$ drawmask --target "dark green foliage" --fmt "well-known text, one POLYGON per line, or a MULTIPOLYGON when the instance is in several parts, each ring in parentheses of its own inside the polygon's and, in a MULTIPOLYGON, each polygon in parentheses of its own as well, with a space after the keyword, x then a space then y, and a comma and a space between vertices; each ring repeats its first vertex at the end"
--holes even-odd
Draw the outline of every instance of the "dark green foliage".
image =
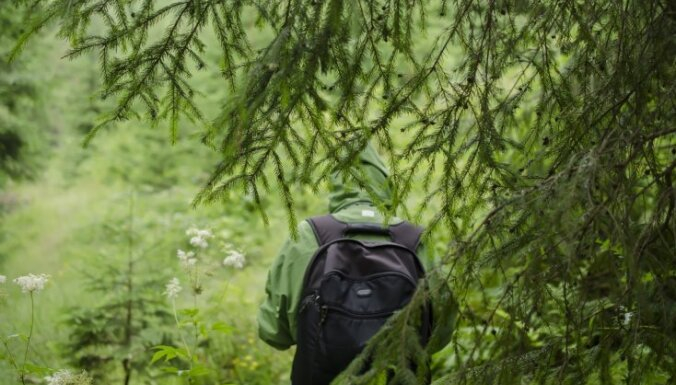
POLYGON ((167 309, 166 301, 159 290, 166 279, 156 273, 148 254, 153 252, 153 248, 143 242, 143 237, 133 231, 133 206, 131 202, 128 223, 110 227, 107 235, 118 239, 122 249, 126 248, 126 259, 113 255, 102 255, 97 265, 86 272, 87 279, 86 288, 100 297, 95 306, 78 307, 68 310, 66 323, 70 331, 70 339, 65 349, 68 356, 75 367, 85 369, 98 381, 127 385, 136 382, 131 380, 136 374, 151 375, 148 354, 151 347, 161 344, 169 344, 172 340, 170 327, 173 317, 167 309))
POLYGON ((9 49, 22 32, 22 20, 11 3, 3 2, 0 6, 0 178, 0 187, 4 184, 8 178, 19 178, 33 175, 41 159, 37 154, 45 147, 45 135, 41 131, 40 125, 45 123, 42 104, 39 95, 40 86, 31 76, 30 70, 26 65, 25 60, 8 63, 9 49))
MULTIPOLYGON (((456 1, 252 1, 54 0, 36 20, 35 30, 51 19, 73 43, 73 56, 91 50, 100 55, 105 94, 119 98, 105 121, 125 119, 142 110, 152 120, 168 118, 175 139, 179 115, 206 121, 203 142, 222 157, 197 202, 218 199, 237 186, 252 194, 254 203, 276 183, 294 223, 291 181, 317 189, 333 169, 345 169, 369 140, 377 141, 390 156, 394 178, 395 206, 428 219, 429 229, 443 235, 428 239, 443 256, 442 267, 462 307, 455 339, 438 363, 439 384, 462 383, 626 383, 667 383, 676 379, 674 312, 676 289, 674 246, 676 228, 674 219, 676 151, 674 94, 676 8, 665 0, 456 1), (219 117, 204 117, 195 103, 189 75, 206 68, 202 57, 206 27, 214 28, 222 49, 220 76, 232 90, 219 117), (249 38, 255 23, 272 35, 266 42, 249 38), (96 18, 108 26, 102 33, 93 33, 86 27, 96 18), (420 194, 418 206, 409 202, 420 194)), ((395 366, 410 357, 425 359, 407 324, 399 318, 391 324, 392 336, 379 336, 371 346, 395 366)), ((376 375, 369 371, 358 380, 359 361, 344 376, 359 384, 376 375)), ((415 383, 414 372, 399 370, 400 383, 415 383)), ((385 370, 379 359, 375 368, 385 370)))

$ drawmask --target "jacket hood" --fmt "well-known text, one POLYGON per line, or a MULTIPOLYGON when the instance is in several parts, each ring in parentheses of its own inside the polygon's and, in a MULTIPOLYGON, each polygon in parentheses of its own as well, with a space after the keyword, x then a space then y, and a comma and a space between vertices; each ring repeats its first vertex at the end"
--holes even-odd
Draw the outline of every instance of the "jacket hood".
POLYGON ((348 172, 336 172, 331 177, 329 187, 330 192, 329 197, 329 211, 333 213, 346 207, 356 203, 373 204, 375 199, 378 204, 384 205, 388 208, 391 204, 391 189, 389 177, 389 172, 382 160, 372 146, 369 143, 356 160, 348 172))

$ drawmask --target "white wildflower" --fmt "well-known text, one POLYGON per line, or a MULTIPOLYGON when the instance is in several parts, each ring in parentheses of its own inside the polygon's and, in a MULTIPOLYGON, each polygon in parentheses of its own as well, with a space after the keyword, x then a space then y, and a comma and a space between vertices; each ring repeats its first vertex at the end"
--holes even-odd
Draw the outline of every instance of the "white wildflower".
POLYGON ((186 252, 178 248, 177 252, 177 256, 182 266, 187 268, 188 267, 194 266, 197 260, 195 257, 195 252, 191 251, 186 252))
POLYGON ((212 231, 205 229, 202 230, 198 230, 196 235, 203 238, 209 238, 213 237, 212 231))
POLYGON ((44 274, 34 275, 36 274, 28 274, 30 275, 18 277, 12 281, 22 288, 22 292, 26 293, 33 292, 38 292, 44 289, 45 284, 48 280, 49 276, 44 274))
POLYGON ((208 247, 208 243, 205 238, 197 236, 193 236, 190 240, 190 244, 196 247, 203 248, 203 249, 208 247))
POLYGON ((194 257, 195 253, 193 251, 189 251, 187 252, 180 249, 178 249, 177 252, 177 257, 181 260, 185 260, 189 258, 194 257))
POLYGON ((178 294, 181 292, 182 288, 178 279, 174 277, 167 283, 165 292, 164 293, 169 299, 173 299, 177 298, 178 294))
POLYGON ((52 375, 44 378, 48 385, 92 385, 92 378, 84 370, 80 373, 75 373, 69 370, 63 370, 63 369, 56 372, 52 375))
POLYGON ((210 230, 206 229, 198 229, 194 227, 192 227, 186 231, 186 235, 191 236, 196 236, 202 238, 209 238, 213 237, 213 233, 210 230))
POLYGON ((0 284, 2 284, 6 282, 6 276, 2 275, 0 275, 0 284))
POLYGON ((208 244, 207 239, 212 238, 214 234, 210 230, 206 229, 199 229, 192 227, 186 231, 186 235, 190 236, 190 244, 196 247, 203 248, 207 248, 208 244))
POLYGON ((239 251, 234 249, 227 251, 227 255, 223 262, 223 266, 233 267, 238 269, 242 269, 244 265, 245 261, 245 255, 239 251))

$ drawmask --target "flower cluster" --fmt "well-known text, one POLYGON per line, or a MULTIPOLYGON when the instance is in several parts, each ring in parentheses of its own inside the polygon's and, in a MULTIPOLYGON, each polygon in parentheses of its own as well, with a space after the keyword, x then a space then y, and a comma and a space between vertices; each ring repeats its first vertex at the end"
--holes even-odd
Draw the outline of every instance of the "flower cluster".
POLYGON ((207 248, 208 244, 207 239, 212 238, 213 236, 212 231, 205 229, 201 230, 196 228, 191 228, 186 231, 186 235, 191 237, 189 242, 193 246, 201 248, 207 248))
POLYGON ((167 283, 165 292, 164 293, 169 299, 173 299, 177 298, 179 293, 181 292, 182 288, 178 279, 174 277, 167 283))
POLYGON ((230 246, 226 248, 226 257, 223 261, 223 265, 229 267, 233 267, 237 269, 242 269, 244 265, 245 261, 245 255, 240 251, 235 249, 230 246))
MULTIPOLYGON (((177 249, 176 254, 181 266, 189 273, 188 276, 189 286, 195 296, 203 292, 201 281, 202 275, 210 275, 208 265, 203 269, 198 269, 198 254, 200 259, 199 263, 201 266, 203 255, 208 253, 205 249, 209 246, 208 239, 214 238, 214 234, 209 229, 199 229, 195 227, 191 227, 185 232, 189 237, 190 249, 186 250, 181 249, 177 249)), ((244 267, 246 259, 244 253, 237 249, 231 244, 221 242, 225 256, 222 262, 223 266, 239 269, 244 267)), ((178 278, 173 278, 166 286, 164 293, 169 299, 176 299, 182 288, 178 278)))
POLYGON ((181 265, 185 268, 190 268, 188 267, 194 266, 197 260, 195 257, 195 253, 192 251, 187 251, 187 252, 180 249, 178 249, 177 252, 177 256, 180 261, 181 265))
POLYGON ((84 370, 80 373, 75 373, 69 370, 60 370, 49 376, 44 378, 48 385, 92 385, 92 379, 84 370))
POLYGON ((19 277, 13 280, 13 282, 20 286, 22 290, 22 292, 27 293, 38 292, 44 289, 44 287, 48 280, 49 276, 44 274, 34 275, 36 274, 31 274, 19 277))

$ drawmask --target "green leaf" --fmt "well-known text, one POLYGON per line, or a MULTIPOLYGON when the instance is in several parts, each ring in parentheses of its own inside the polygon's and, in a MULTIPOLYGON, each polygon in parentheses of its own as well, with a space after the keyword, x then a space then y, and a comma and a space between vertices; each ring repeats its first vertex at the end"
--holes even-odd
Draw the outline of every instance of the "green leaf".
POLYGON ((158 351, 153 354, 153 355, 150 363, 153 364, 162 358, 166 356, 166 352, 162 351, 158 351))
POLYGON ((193 318, 198 314, 199 310, 200 309, 194 308, 188 308, 190 309, 185 309, 179 310, 179 314, 181 314, 181 315, 193 318))
POLYGON ((40 376, 44 376, 49 374, 49 373, 53 370, 47 367, 40 366, 30 363, 26 362, 24 366, 24 372, 34 374, 40 376))
POLYGON ((177 357, 181 358, 185 356, 183 349, 181 349, 166 345, 161 345, 151 348, 157 350, 153 355, 151 361, 151 365, 161 359, 164 359, 164 363, 172 359, 177 357))
POLYGON ((230 335, 235 329, 231 326, 223 322, 217 322, 212 325, 212 330, 223 333, 227 335, 230 335))
POLYGON ((162 371, 167 373, 176 374, 180 371, 179 370, 177 367, 170 366, 166 366, 161 368, 162 371))
POLYGON ((196 365, 186 373, 191 377, 198 377, 208 375, 211 371, 210 369, 202 365, 196 365))

